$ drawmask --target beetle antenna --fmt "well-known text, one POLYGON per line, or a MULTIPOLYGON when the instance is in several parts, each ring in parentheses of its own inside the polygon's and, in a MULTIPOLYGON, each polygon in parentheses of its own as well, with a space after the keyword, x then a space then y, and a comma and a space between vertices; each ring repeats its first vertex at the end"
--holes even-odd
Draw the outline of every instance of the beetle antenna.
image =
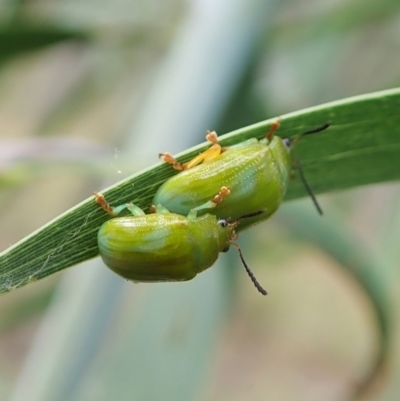
POLYGON ((239 218, 237 221, 239 221, 243 219, 254 217, 259 215, 263 213, 265 211, 263 210, 259 210, 259 211, 247 214, 240 217, 239 218))
POLYGON ((231 242, 230 244, 234 246, 238 251, 240 258, 247 273, 254 285, 261 294, 265 296, 266 294, 267 296, 267 291, 261 286, 254 275, 250 269, 247 265, 242 254, 241 249, 237 243, 231 242))
POLYGON ((302 136, 317 133, 323 131, 328 128, 331 124, 331 122, 328 122, 318 127, 305 132, 301 134, 300 135, 302 136))
POLYGON ((254 217, 259 215, 263 213, 265 211, 263 210, 258 210, 260 211, 250 213, 242 216, 237 219, 238 220, 233 221, 229 218, 227 219, 228 223, 234 227, 236 227, 240 222, 243 219, 254 217))
POLYGON ((301 180, 308 194, 311 198, 317 210, 320 215, 324 215, 322 209, 317 200, 311 188, 306 179, 301 165, 299 161, 296 160, 294 163, 296 166, 299 172, 301 180))
POLYGON ((291 146, 292 146, 302 138, 303 136, 312 134, 320 132, 326 130, 331 124, 331 122, 328 122, 316 128, 310 130, 303 133, 301 133, 295 137, 293 141, 291 142, 291 146))
MULTIPOLYGON (((293 164, 297 167, 303 184, 308 194, 311 198, 319 214, 323 216, 323 212, 311 188, 306 179, 301 165, 299 161, 294 160, 293 164)), ((300 140, 303 136, 312 134, 320 132, 326 130, 332 123, 328 122, 318 127, 297 135, 291 143, 290 145, 292 148, 294 144, 300 140)))

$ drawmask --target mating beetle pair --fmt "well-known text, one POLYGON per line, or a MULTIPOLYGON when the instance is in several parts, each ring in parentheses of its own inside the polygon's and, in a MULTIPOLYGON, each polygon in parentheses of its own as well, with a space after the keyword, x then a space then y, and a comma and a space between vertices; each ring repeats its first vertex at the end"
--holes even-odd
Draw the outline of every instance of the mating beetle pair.
POLYGON ((179 281, 190 280, 197 274, 212 266, 218 257, 219 252, 228 250, 230 245, 237 247, 239 254, 248 274, 259 291, 265 295, 266 291, 260 286, 244 261, 239 246, 232 241, 237 237, 235 229, 238 225, 242 228, 267 218, 277 210, 285 194, 293 164, 297 167, 306 189, 320 213, 322 212, 310 188, 305 180, 300 164, 292 159, 290 152, 292 146, 301 136, 326 130, 328 124, 302 134, 292 141, 274 136, 274 132, 279 127, 280 121, 274 122, 264 140, 259 141, 255 138, 227 148, 221 148, 215 132, 208 133, 206 137, 212 146, 186 164, 179 164, 168 152, 159 156, 181 172, 164 183, 157 192, 153 200, 155 214, 146 215, 136 205, 128 204, 112 209, 100 194, 95 194, 97 202, 111 215, 116 215, 126 207, 134 216, 112 219, 103 224, 98 233, 98 241, 101 257, 106 265, 124 278, 135 281, 179 281))

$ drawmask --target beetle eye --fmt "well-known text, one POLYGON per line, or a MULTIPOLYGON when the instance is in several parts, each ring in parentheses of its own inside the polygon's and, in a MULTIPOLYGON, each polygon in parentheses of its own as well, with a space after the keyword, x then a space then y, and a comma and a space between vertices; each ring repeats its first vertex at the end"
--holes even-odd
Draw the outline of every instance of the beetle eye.
POLYGON ((291 140, 288 138, 283 138, 283 142, 287 148, 290 148, 291 144, 291 140))
POLYGON ((227 247, 222 250, 223 253, 224 251, 224 253, 229 251, 230 247, 229 244, 227 247))
POLYGON ((218 222, 219 225, 224 228, 228 226, 228 223, 226 219, 220 219, 218 222))

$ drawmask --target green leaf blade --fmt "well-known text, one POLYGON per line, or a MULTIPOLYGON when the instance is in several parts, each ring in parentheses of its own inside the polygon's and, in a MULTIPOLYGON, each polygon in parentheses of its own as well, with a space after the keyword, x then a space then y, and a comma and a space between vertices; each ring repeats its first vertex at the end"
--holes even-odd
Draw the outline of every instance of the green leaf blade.
MULTIPOLYGON (((296 145, 295 156, 301 163, 308 180, 315 193, 321 193, 381 182, 391 181, 400 179, 400 89, 393 89, 334 102, 282 116, 282 124, 277 135, 292 137, 309 129, 330 121, 332 126, 322 133, 304 138, 296 145)), ((9 291, 94 257, 98 255, 97 240, 97 231, 102 223, 110 217, 94 202, 94 198, 90 197, 21 241, 3 252, 0 256, 0 293, 9 291)), ((159 186, 168 178, 177 173, 168 165, 159 163, 154 166, 130 177, 102 191, 111 204, 116 205, 131 201, 145 209, 150 205, 154 194, 159 186)), ((225 146, 238 143, 252 137, 263 138, 274 118, 266 121, 243 128, 221 137, 220 142, 225 146)), ((294 179, 290 186, 285 201, 306 196, 306 192, 299 179, 294 179)), ((181 162, 189 160, 209 145, 204 143, 180 154, 178 158, 181 162)))

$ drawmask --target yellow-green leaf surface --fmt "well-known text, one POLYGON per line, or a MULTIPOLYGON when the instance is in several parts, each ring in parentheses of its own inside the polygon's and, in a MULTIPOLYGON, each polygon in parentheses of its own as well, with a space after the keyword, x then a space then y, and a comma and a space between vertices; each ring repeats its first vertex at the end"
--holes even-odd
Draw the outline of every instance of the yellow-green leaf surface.
MULTIPOLYGON (((306 137, 296 145, 295 156, 301 163, 310 184, 316 193, 320 193, 370 184, 400 179, 400 88, 356 97, 334 102, 282 116, 282 124, 278 132, 280 136, 293 136, 329 121, 332 125, 329 129, 319 134, 306 137)), ((109 218, 90 196, 89 198, 0 254, 0 292, 5 292, 39 279, 94 257, 98 255, 97 240, 97 231, 101 224, 109 218)), ((111 204, 116 205, 130 201, 144 208, 149 205, 156 190, 166 179, 177 173, 168 165, 160 163, 118 183, 102 192, 111 204)), ((220 138, 222 145, 231 145, 252 137, 263 138, 270 124, 275 118, 234 131, 220 138)), ((285 200, 295 199, 307 195, 299 179, 294 178, 285 200)), ((206 143, 180 154, 179 161, 186 161, 207 147, 206 143)))

